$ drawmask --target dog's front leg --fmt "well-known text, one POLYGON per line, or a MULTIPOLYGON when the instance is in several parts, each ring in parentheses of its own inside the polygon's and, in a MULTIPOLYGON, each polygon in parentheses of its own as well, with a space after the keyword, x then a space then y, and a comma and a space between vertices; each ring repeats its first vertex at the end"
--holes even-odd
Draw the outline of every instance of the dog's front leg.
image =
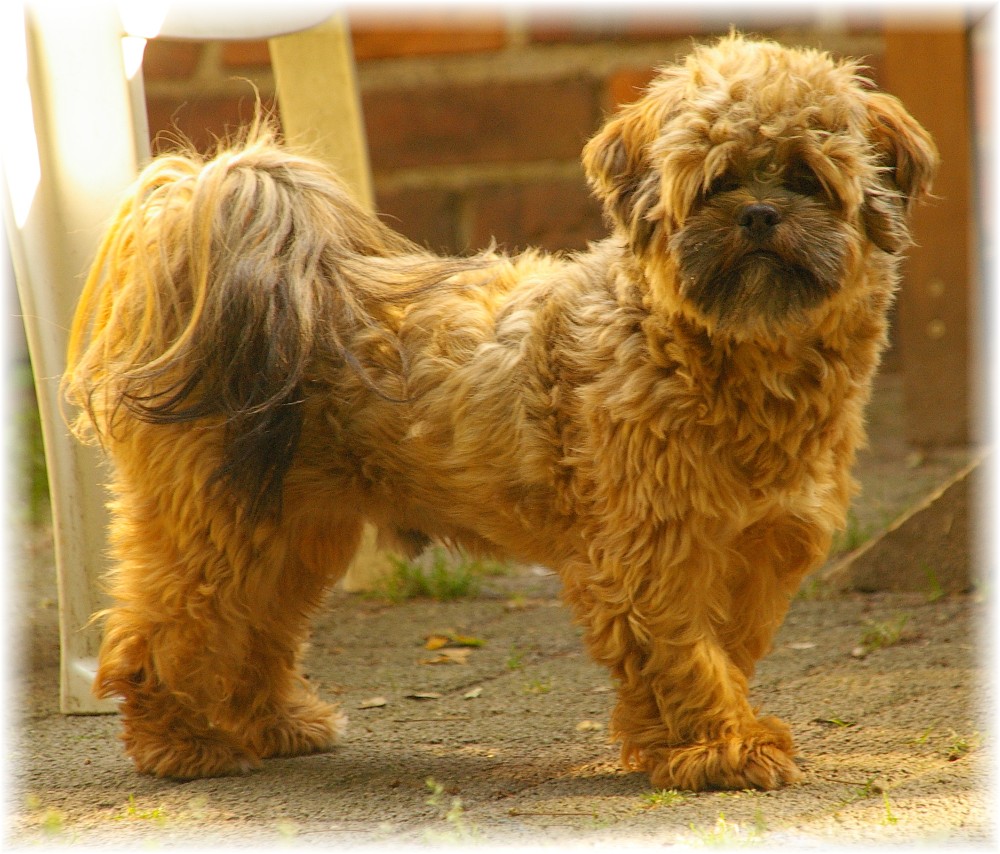
MULTIPOLYGON (((630 549, 639 560, 615 560, 599 547, 590 553, 598 560, 568 585, 567 595, 585 626, 590 649, 595 659, 609 667, 618 684, 618 701, 611 718, 611 733, 621 740, 625 767, 646 770, 656 787, 698 790, 712 789, 775 788, 799 778, 788 728, 775 718, 758 718, 749 703, 747 676, 728 651, 722 634, 728 621, 741 618, 732 611, 726 552, 708 540, 700 545, 674 543, 672 548, 630 549)), ((662 546, 677 533, 662 529, 656 536, 662 546)))

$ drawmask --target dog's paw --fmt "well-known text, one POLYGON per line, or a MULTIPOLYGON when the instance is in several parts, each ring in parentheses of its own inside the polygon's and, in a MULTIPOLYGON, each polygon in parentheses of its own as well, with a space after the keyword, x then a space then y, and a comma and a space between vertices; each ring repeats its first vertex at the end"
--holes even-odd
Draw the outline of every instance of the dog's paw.
POLYGON ((184 780, 244 774, 260 766, 260 758, 253 752, 236 743, 229 734, 220 731, 210 734, 190 735, 186 734, 155 741, 125 736, 126 750, 140 772, 151 774, 158 777, 184 780))
POLYGON ((738 790, 745 789, 773 790, 800 780, 803 775, 794 761, 792 741, 786 726, 774 717, 760 720, 761 727, 751 734, 677 747, 648 750, 643 765, 649 774, 652 785, 659 788, 699 791, 722 789, 738 790))
POLYGON ((263 758, 296 756, 329 751, 340 741, 346 729, 347 717, 334 706, 323 702, 313 697, 306 697, 275 714, 254 722, 255 733, 250 742, 263 758))

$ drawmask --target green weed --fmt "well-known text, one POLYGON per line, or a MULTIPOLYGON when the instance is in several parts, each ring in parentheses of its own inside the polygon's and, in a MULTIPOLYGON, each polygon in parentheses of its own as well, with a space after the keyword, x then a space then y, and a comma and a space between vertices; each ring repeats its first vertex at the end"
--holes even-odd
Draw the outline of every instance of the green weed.
POLYGON ((884 792, 881 787, 875 783, 875 777, 870 777, 864 784, 855 790, 856 799, 865 799, 884 792))
POLYGON ((860 640, 860 646, 865 654, 910 640, 911 635, 906 632, 906 627, 910 619, 910 615, 901 614, 890 620, 884 621, 868 621, 860 640))
POLYGON ((817 601, 825 599, 830 596, 830 586, 825 580, 819 577, 810 577, 805 580, 799 588, 796 594, 797 599, 805 601, 817 601))
POLYGON ((829 717, 831 718, 817 719, 818 722, 825 723, 838 728, 848 728, 856 725, 856 721, 834 717, 829 717))
POLYGON ((753 827, 747 827, 738 823, 727 821, 724 814, 720 812, 714 825, 707 828, 697 828, 693 825, 688 825, 697 841, 704 845, 726 847, 759 843, 762 839, 764 828, 764 822, 762 816, 758 810, 753 827))
POLYGON ((844 530, 836 532, 830 550, 830 555, 834 555, 851 552, 870 539, 876 530, 876 526, 870 523, 862 523, 853 510, 849 510, 846 521, 846 526, 844 530))
POLYGON ((144 821, 151 821, 161 826, 165 824, 167 820, 167 816, 162 807, 157 807, 150 809, 141 809, 137 807, 134 794, 130 794, 128 798, 128 805, 125 810, 114 817, 115 821, 135 820, 144 821))
POLYGON ((882 822, 887 825, 895 825, 899 819, 892 812, 889 800, 888 793, 883 791, 883 799, 885 810, 885 814, 882 822))
MULTIPOLYGON (((459 797, 452 797, 449 807, 442 817, 449 826, 450 830, 445 832, 433 831, 425 832, 425 837, 428 842, 462 842, 476 839, 481 835, 479 830, 466 820, 464 807, 459 797)), ((428 805, 438 808, 442 807, 445 793, 445 787, 433 778, 427 778, 425 783, 431 794, 426 801, 428 805)))
POLYGON ((946 756, 949 761, 956 761, 962 758, 978 746, 980 737, 978 732, 973 733, 972 735, 967 737, 959 735, 952 729, 950 742, 946 745, 946 756))
POLYGON ((679 791, 672 789, 665 789, 644 793, 641 797, 646 809, 674 806, 686 800, 687 796, 679 791))
POLYGON ((65 817, 57 810, 49 808, 45 810, 40 819, 39 823, 42 830, 46 835, 57 835, 61 833, 65 830, 65 817))
POLYGON ((396 603, 415 598, 429 598, 441 601, 447 601, 474 595, 479 592, 481 577, 499 572, 496 564, 452 555, 442 548, 434 548, 430 555, 429 565, 391 557, 392 571, 376 584, 373 594, 396 603))
POLYGON ((65 816, 60 811, 50 807, 44 807, 39 796, 30 792, 25 799, 25 804, 30 811, 38 813, 37 822, 39 827, 46 836, 55 836, 64 832, 66 828, 65 816))
POLYGON ((516 645, 512 645, 506 664, 507 669, 512 671, 522 669, 524 666, 524 651, 518 648, 516 645))
POLYGON ((838 809, 883 793, 882 787, 875 782, 876 777, 870 777, 863 784, 852 789, 851 793, 837 804, 838 809))
POLYGON ((934 569, 928 565, 922 563, 921 568, 926 576, 928 585, 926 596, 927 602, 932 603, 944 597, 946 593, 938 578, 934 569))

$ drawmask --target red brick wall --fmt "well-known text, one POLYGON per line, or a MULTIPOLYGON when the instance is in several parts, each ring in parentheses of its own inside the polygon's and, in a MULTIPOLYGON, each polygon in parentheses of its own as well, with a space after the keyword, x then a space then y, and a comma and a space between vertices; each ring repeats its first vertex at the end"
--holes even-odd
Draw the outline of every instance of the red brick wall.
MULTIPOLYGON (((657 65, 676 59, 689 49, 692 38, 729 30, 729 22, 705 23, 690 12, 670 20, 620 15, 613 20, 545 18, 529 13, 457 12, 399 22, 353 15, 351 27, 378 209, 398 230, 438 251, 462 252, 486 246, 492 238, 508 250, 535 244, 550 249, 576 249, 605 234, 597 204, 589 197, 579 163, 580 148, 608 112, 636 95, 657 65)), ((172 127, 202 145, 252 116, 255 85, 267 106, 273 103, 274 87, 266 42, 195 43, 155 39, 147 48, 145 74, 151 133, 168 139, 172 127)), ((798 20, 737 22, 741 27, 765 32, 787 42, 820 45, 838 54, 861 56, 877 68, 882 48, 880 29, 867 23, 812 20, 804 13, 798 20)))

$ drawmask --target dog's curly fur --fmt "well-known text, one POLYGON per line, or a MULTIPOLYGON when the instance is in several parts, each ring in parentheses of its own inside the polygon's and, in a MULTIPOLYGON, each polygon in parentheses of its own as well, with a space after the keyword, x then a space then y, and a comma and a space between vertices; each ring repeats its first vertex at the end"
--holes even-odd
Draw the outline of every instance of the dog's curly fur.
POLYGON ((619 689, 611 724, 627 767, 646 769, 655 787, 771 789, 799 778, 788 727, 751 707, 747 685, 804 574, 822 560, 855 490, 849 471, 863 435, 863 410, 882 349, 910 207, 927 194, 938 156, 929 137, 892 97, 873 90, 854 64, 733 34, 663 70, 641 100, 621 110, 585 147, 586 174, 614 230, 609 238, 574 256, 439 258, 407 242, 355 205, 327 167, 280 147, 264 127, 208 160, 189 152, 158 158, 143 172, 110 226, 82 296, 72 334, 66 394, 83 412, 75 428, 98 437, 114 458, 111 595, 96 684, 98 695, 123 697, 124 742, 139 770, 183 779, 245 770, 267 757, 327 750, 340 735, 344 719, 297 675, 310 616, 353 557, 365 519, 399 550, 412 551, 434 539, 556 567, 592 656, 611 670, 619 689))

